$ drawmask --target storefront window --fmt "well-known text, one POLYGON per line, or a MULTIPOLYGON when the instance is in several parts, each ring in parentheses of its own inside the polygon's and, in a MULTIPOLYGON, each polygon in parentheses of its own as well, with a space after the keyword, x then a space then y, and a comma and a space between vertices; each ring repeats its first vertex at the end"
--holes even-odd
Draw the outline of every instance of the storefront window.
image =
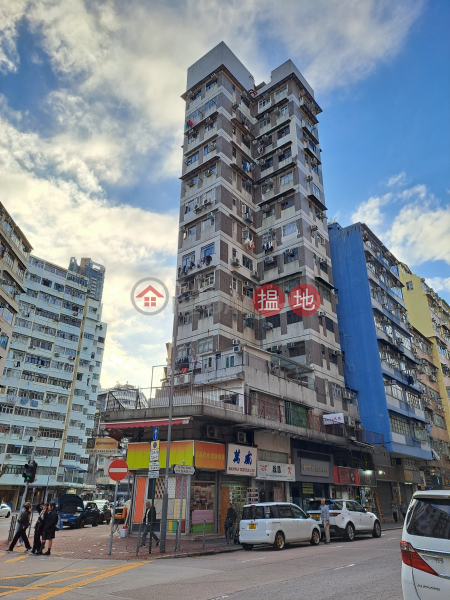
POLYGON ((193 533, 203 532, 203 522, 206 521, 206 531, 212 532, 214 529, 214 510, 215 484, 211 482, 201 481, 193 481, 191 484, 191 501, 190 505, 191 515, 191 529, 193 533))

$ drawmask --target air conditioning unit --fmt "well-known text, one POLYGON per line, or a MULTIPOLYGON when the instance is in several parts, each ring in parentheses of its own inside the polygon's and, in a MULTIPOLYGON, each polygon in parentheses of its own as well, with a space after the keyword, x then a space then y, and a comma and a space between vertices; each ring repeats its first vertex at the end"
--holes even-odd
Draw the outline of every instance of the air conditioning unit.
POLYGON ((282 346, 280 345, 274 345, 276 346, 271 346, 269 350, 271 352, 280 352, 282 348, 282 346))
POLYGON ((218 439, 220 436, 218 427, 217 427, 213 425, 207 425, 206 430, 206 437, 209 438, 213 438, 218 439))
POLYGON ((237 443, 240 444, 247 444, 247 436, 245 432, 238 431, 237 434, 237 443))
POLYGON ((316 225, 312 225, 311 228, 311 232, 314 232, 318 230, 318 227, 316 225))
POLYGON ((325 258, 320 258, 320 263, 327 265, 328 264, 328 260, 325 258))
POLYGON ((246 319, 251 320, 255 318, 255 315, 251 313, 244 313, 243 318, 246 319))
POLYGON ((205 198, 203 201, 203 206, 207 206, 211 204, 212 204, 212 202, 210 198, 205 198))
POLYGON ((313 177, 310 175, 309 174, 306 178, 306 181, 309 182, 313 181, 313 177))
POLYGON ((59 357, 60 355, 60 353, 59 352, 55 352, 54 355, 55 357, 59 357))
POLYGON ((194 211, 197 212, 201 209, 201 206, 199 204, 195 204, 194 207, 194 211))
POLYGON ((263 182, 267 185, 273 185, 273 181, 272 178, 269 178, 267 179, 263 182))
POLYGON ((213 173, 214 172, 210 169, 207 169, 204 174, 206 177, 210 177, 213 173))
POLYGON ((253 222, 253 220, 249 214, 247 214, 245 218, 245 221, 250 224, 254 223, 253 222))
POLYGON ((294 251, 289 249, 286 249, 284 252, 285 255, 290 256, 294 256, 294 251))
POLYGON ((318 311, 318 316, 320 317, 324 317, 326 316, 326 312, 324 311, 318 311))
POLYGON ((187 186, 191 187, 195 185, 195 183, 193 179, 189 179, 189 181, 188 179, 186 183, 187 185, 187 186))
POLYGON ((235 102, 234 104, 233 102, 232 109, 235 110, 239 107, 239 103, 235 102))
POLYGON ((239 260, 236 258, 231 260, 231 264, 234 266, 240 266, 239 260))
POLYGON ((294 348, 295 346, 295 342, 291 342, 287 343, 287 348, 294 348))
POLYGON ((274 262, 274 258, 272 257, 265 257, 264 260, 265 263, 269 264, 273 262, 274 262))
POLYGON ((269 211, 270 210, 270 206, 269 204, 266 204, 262 205, 261 209, 265 212, 269 211))
POLYGON ((343 398, 349 400, 347 399, 351 399, 351 393, 347 390, 343 390, 342 393, 343 398))
POLYGON ((272 323, 264 323, 263 325, 263 329, 269 330, 273 329, 273 327, 272 323))
POLYGON ((232 340, 232 345, 235 346, 240 344, 240 341, 235 339, 236 340, 232 340))
POLYGON ((355 419, 352 417, 348 416, 344 416, 344 422, 346 425, 354 427, 355 425, 355 419))

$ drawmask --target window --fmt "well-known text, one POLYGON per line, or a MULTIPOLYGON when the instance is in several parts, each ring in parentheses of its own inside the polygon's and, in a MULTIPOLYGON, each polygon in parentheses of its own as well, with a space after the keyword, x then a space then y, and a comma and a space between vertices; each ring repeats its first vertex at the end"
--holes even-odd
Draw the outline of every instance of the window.
POLYGON ((406 283, 406 287, 407 291, 409 291, 413 290, 413 282, 411 281, 406 283))
POLYGON ((206 91, 208 91, 213 88, 213 87, 217 85, 217 80, 215 79, 206 84, 206 91))
POLYGON ((416 536, 447 540, 449 539, 448 524, 450 520, 450 500, 442 498, 421 498, 413 501, 407 528, 408 534, 416 536))
POLYGON ((247 108, 250 108, 250 103, 248 99, 242 96, 241 98, 241 102, 244 103, 245 106, 247 106, 247 108))
POLYGON ((275 99, 277 103, 286 92, 287 94, 287 85, 285 85, 277 90, 275 95, 275 99))
POLYGON ((250 141, 245 138, 247 137, 243 134, 241 134, 241 140, 244 145, 248 148, 250 148, 250 141))
POLYGON ((226 357, 226 368, 233 367, 235 366, 235 359, 234 355, 232 356, 226 357))
POLYGON ((216 127, 216 121, 214 118, 209 124, 205 125, 205 132, 210 131, 216 127))
POLYGON ((316 238, 318 242, 319 243, 323 246, 325 246, 325 238, 319 233, 318 232, 316 238))
POLYGON ((433 420, 435 425, 442 428, 445 428, 445 420, 441 415, 434 413, 433 416, 433 420))
POLYGON ((214 243, 213 243, 206 246, 201 249, 200 259, 201 258, 202 259, 212 255, 214 254, 214 243))
POLYGON ((293 181, 293 171, 291 171, 280 177, 280 185, 285 185, 293 181))
POLYGON ((237 179, 237 175, 235 170, 233 170, 232 177, 233 181, 235 181, 236 183, 237 179))
POLYGON ((192 164, 198 160, 199 156, 199 152, 196 152, 187 158, 187 163, 186 161, 187 166, 191 165, 192 164))
POLYGON ((201 97, 201 89, 198 89, 197 91, 193 93, 192 97, 190 99, 191 104, 193 102, 199 98, 201 97))
POLYGON ((288 135, 289 135, 290 130, 290 126, 288 124, 287 126, 277 131, 277 138, 280 139, 288 135))
POLYGON ((329 302, 331 302, 331 296, 330 292, 327 288, 323 287, 321 287, 320 290, 321 297, 329 302))
POLYGON ((398 433, 407 436, 411 436, 411 432, 410 425, 408 420, 396 414, 391 414, 390 419, 391 429, 393 433, 398 433))
POLYGON ((280 327, 280 314, 277 314, 266 318, 265 322, 273 325, 271 326, 274 328, 280 327))
POLYGON ((334 323, 331 318, 327 317, 325 317, 325 321, 326 327, 327 330, 334 333, 334 323))
POLYGON ((331 387, 332 385, 332 394, 333 398, 341 398, 342 396, 342 390, 340 386, 339 385, 332 382, 331 387))
POLYGON ((247 257, 246 255, 242 255, 242 260, 243 266, 252 271, 253 271, 253 264, 252 260, 247 257))
POLYGON ((293 513, 290 505, 278 505, 277 508, 278 508, 279 518, 282 519, 292 519, 293 517, 293 513))
POLYGON ((201 225, 201 229, 202 231, 210 228, 214 226, 214 218, 209 218, 207 219, 202 221, 201 225))
POLYGON ((285 210, 288 208, 289 208, 295 204, 294 196, 291 197, 293 198, 288 198, 288 199, 281 203, 281 210, 285 210))
POLYGON ((264 128, 265 126, 270 125, 270 119, 262 119, 259 124, 260 130, 264 128))
POLYGON ((193 252, 183 256, 182 261, 182 266, 185 267, 189 267, 195 260, 195 252, 193 252))
POLYGON ((201 310, 200 314, 199 315, 199 319, 205 319, 209 317, 212 317, 214 313, 213 312, 213 304, 211 303, 212 304, 205 305, 205 308, 201 310))
POLYGON ((250 182, 244 182, 243 180, 242 185, 242 189, 247 192, 250 193, 252 192, 252 186, 250 182))
POLYGON ((261 167, 261 172, 262 172, 273 166, 273 157, 270 157, 261 167))
POLYGON ((212 144, 206 144, 208 145, 204 146, 204 156, 205 156, 210 153, 214 150, 215 150, 215 143, 210 143, 212 144))
POLYGON ((285 150, 282 154, 279 155, 279 162, 281 162, 292 156, 292 150, 290 146, 289 148, 285 150))
POLYGON ((232 150, 232 155, 235 159, 237 155, 236 148, 233 147, 232 150))
POLYGON ((214 337, 210 336, 209 337, 201 339, 198 342, 198 353, 200 354, 208 352, 211 352, 213 349, 213 338, 214 337))
POLYGON ((217 97, 216 97, 207 102, 205 106, 205 112, 206 112, 212 109, 216 106, 217 102, 217 97))
POLYGON ((259 109, 261 109, 265 107, 266 106, 270 105, 271 101, 269 97, 265 98, 264 98, 259 101, 258 104, 259 109))
POLYGON ((237 291, 237 280, 234 276, 232 279, 232 289, 235 291, 237 291))
POLYGON ((289 106, 290 105, 286 104, 282 107, 281 106, 279 117, 283 116, 289 113, 289 106))
POLYGON ((294 311, 288 311, 287 316, 287 323, 288 325, 300 322, 302 322, 303 318, 299 315, 298 314, 293 312, 294 311))
POLYGON ((194 236, 195 236, 196 232, 196 226, 194 225, 189 227, 188 226, 187 232, 187 236, 188 238, 194 236))
POLYGON ((297 261, 298 259, 298 248, 293 248, 295 249, 291 249, 289 253, 285 253, 284 256, 284 263, 286 264, 297 261))
POLYGON ((263 210, 263 219, 272 216, 274 213, 275 215, 275 204, 270 204, 267 209, 263 210))
POLYGON ((283 225, 282 234, 284 236, 286 236, 296 232, 297 231, 297 227, 296 222, 292 222, 288 224, 284 226, 283 225))
POLYGON ((190 144, 197 139, 198 135, 198 131, 193 131, 188 137, 188 144, 190 144))
POLYGON ((310 184, 312 193, 318 198, 320 198, 320 191, 318 187, 313 183, 310 184))
POLYGON ((205 274, 201 281, 200 282, 200 288, 207 288, 214 285, 214 271, 211 272, 206 274, 205 274))

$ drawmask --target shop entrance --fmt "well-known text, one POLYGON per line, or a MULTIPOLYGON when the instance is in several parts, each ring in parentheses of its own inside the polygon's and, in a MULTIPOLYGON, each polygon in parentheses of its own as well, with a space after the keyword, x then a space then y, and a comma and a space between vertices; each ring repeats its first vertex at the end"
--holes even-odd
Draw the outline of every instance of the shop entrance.
POLYGON ((239 523, 242 517, 242 511, 244 506, 247 502, 248 477, 239 477, 233 478, 228 476, 226 479, 222 479, 220 493, 219 518, 219 529, 220 533, 225 533, 224 525, 230 501, 233 505, 237 514, 237 522, 239 523))

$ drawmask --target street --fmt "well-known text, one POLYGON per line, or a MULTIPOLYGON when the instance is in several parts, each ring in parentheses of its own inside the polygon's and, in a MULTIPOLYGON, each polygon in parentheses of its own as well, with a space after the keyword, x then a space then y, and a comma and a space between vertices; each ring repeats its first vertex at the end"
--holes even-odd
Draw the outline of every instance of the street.
POLYGON ((276 598, 284 600, 295 599, 346 600, 356 597, 360 600, 402 600, 401 581, 401 561, 399 548, 401 530, 385 531, 380 539, 370 537, 358 538, 351 544, 336 539, 329 547, 322 544, 318 547, 303 544, 289 547, 281 552, 266 548, 182 559, 157 559, 153 561, 79 560, 57 557, 36 557, 24 555, 19 551, 13 554, 1 553, 0 558, 2 577, 0 581, 0 595, 12 600, 33 600, 59 597, 63 600, 85 600, 95 597, 137 600, 210 600, 227 597, 231 600, 269 599, 276 598))

